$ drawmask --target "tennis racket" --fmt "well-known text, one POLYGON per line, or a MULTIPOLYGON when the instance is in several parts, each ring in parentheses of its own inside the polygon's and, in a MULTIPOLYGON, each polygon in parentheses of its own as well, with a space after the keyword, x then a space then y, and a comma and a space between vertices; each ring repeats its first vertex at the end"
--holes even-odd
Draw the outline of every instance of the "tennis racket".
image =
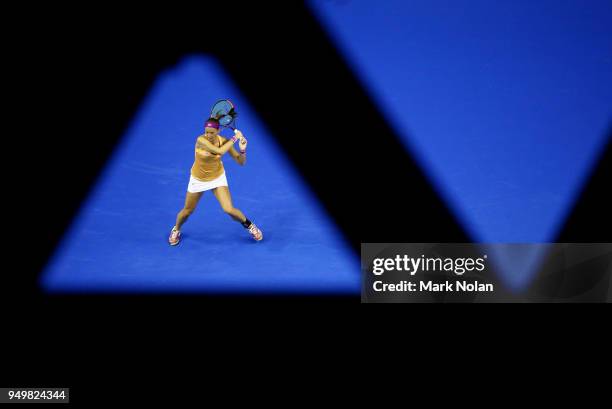
POLYGON ((236 112, 234 104, 228 99, 224 99, 216 102, 212 108, 211 111, 210 117, 217 119, 222 127, 232 129, 230 130, 235 131, 236 127, 236 120, 238 113, 236 112))

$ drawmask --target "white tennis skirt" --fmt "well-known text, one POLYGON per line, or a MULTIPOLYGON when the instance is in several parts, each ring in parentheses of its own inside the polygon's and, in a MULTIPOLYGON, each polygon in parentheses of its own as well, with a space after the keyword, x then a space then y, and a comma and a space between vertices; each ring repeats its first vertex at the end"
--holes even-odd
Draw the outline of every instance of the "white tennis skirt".
POLYGON ((188 192, 193 193, 203 192, 209 190, 222 186, 228 186, 228 184, 225 172, 223 172, 219 177, 213 180, 209 181, 202 181, 192 176, 190 176, 188 187, 188 192))

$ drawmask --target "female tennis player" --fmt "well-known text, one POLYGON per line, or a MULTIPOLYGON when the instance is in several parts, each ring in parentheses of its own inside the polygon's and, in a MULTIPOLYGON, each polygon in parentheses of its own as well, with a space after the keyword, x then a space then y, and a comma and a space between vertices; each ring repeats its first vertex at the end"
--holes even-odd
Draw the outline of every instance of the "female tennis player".
POLYGON ((186 195, 185 204, 182 210, 178 213, 175 226, 173 227, 169 237, 169 244, 175 246, 180 242, 181 236, 180 230, 182 226, 195 209, 200 199, 205 191, 211 190, 219 202, 224 212, 228 214, 232 219, 241 223, 256 241, 262 240, 263 235, 260 229, 253 223, 238 209, 233 206, 221 157, 228 152, 236 162, 243 166, 246 162, 246 156, 247 140, 239 130, 234 130, 235 134, 230 140, 219 135, 220 125, 218 119, 210 118, 205 122, 205 133, 197 138, 195 149, 195 160, 191 170, 191 175, 186 195), (239 139, 240 153, 232 146, 239 139))

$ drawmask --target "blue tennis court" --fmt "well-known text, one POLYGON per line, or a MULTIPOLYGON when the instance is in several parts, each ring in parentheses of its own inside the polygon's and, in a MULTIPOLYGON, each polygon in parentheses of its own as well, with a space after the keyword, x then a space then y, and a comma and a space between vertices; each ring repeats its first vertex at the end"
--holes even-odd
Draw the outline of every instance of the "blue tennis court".
POLYGON ((49 292, 148 292, 350 294, 359 294, 359 260, 280 149, 215 61, 203 56, 191 56, 161 74, 110 160, 43 274, 42 285, 49 292), (167 240, 178 211, 182 208, 194 155, 195 140, 203 131, 203 125, 213 103, 220 98, 231 98, 239 110, 238 126, 249 140, 247 164, 242 168, 227 155, 223 159, 234 204, 262 229, 265 239, 257 244, 244 228, 225 214, 211 192, 205 192, 196 211, 182 228, 183 239, 177 247, 169 246, 167 240))
MULTIPOLYGON (((502 0, 498 1, 480 0, 386 0, 378 2, 311 0, 308 4, 362 83, 400 137, 407 152, 418 161, 426 176, 475 242, 553 242, 608 141, 606 133, 612 119, 612 3, 605 0, 502 0)), ((524 268, 501 256, 500 264, 507 265, 507 278, 511 285, 523 285, 537 266, 538 255, 525 256, 524 268)))
MULTIPOLYGON (((502 0, 493 2, 486 0, 387 0, 379 2, 310 0, 308 5, 401 139, 406 151, 419 162, 423 172, 474 242, 533 243, 554 241, 608 141, 605 133, 612 118, 612 3, 605 0, 502 0)), ((241 96, 214 61, 204 57, 190 57, 162 74, 45 271, 42 284, 50 291, 153 291, 359 293, 359 268, 357 255, 352 253, 334 225, 241 96), (249 139, 249 161, 243 169, 228 158, 224 159, 234 203, 265 232, 264 243, 253 243, 241 226, 224 215, 212 194, 205 194, 196 212, 183 228, 184 240, 177 248, 170 248, 165 240, 183 201, 193 155, 193 145, 212 101, 229 96, 240 110, 239 126, 249 139)), ((542 254, 527 254, 520 263, 512 255, 497 254, 507 284, 517 288, 528 283, 542 254)))

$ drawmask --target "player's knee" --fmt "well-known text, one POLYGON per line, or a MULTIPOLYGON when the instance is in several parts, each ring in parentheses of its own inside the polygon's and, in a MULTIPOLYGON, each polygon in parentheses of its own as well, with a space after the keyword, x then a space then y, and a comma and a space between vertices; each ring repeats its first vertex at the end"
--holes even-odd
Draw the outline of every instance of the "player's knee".
POLYGON ((195 209, 190 207, 187 207, 182 210, 184 216, 189 216, 193 213, 195 209))
POLYGON ((232 214, 234 210, 234 207, 230 206, 224 206, 223 209, 224 212, 229 215, 233 215, 232 214))

